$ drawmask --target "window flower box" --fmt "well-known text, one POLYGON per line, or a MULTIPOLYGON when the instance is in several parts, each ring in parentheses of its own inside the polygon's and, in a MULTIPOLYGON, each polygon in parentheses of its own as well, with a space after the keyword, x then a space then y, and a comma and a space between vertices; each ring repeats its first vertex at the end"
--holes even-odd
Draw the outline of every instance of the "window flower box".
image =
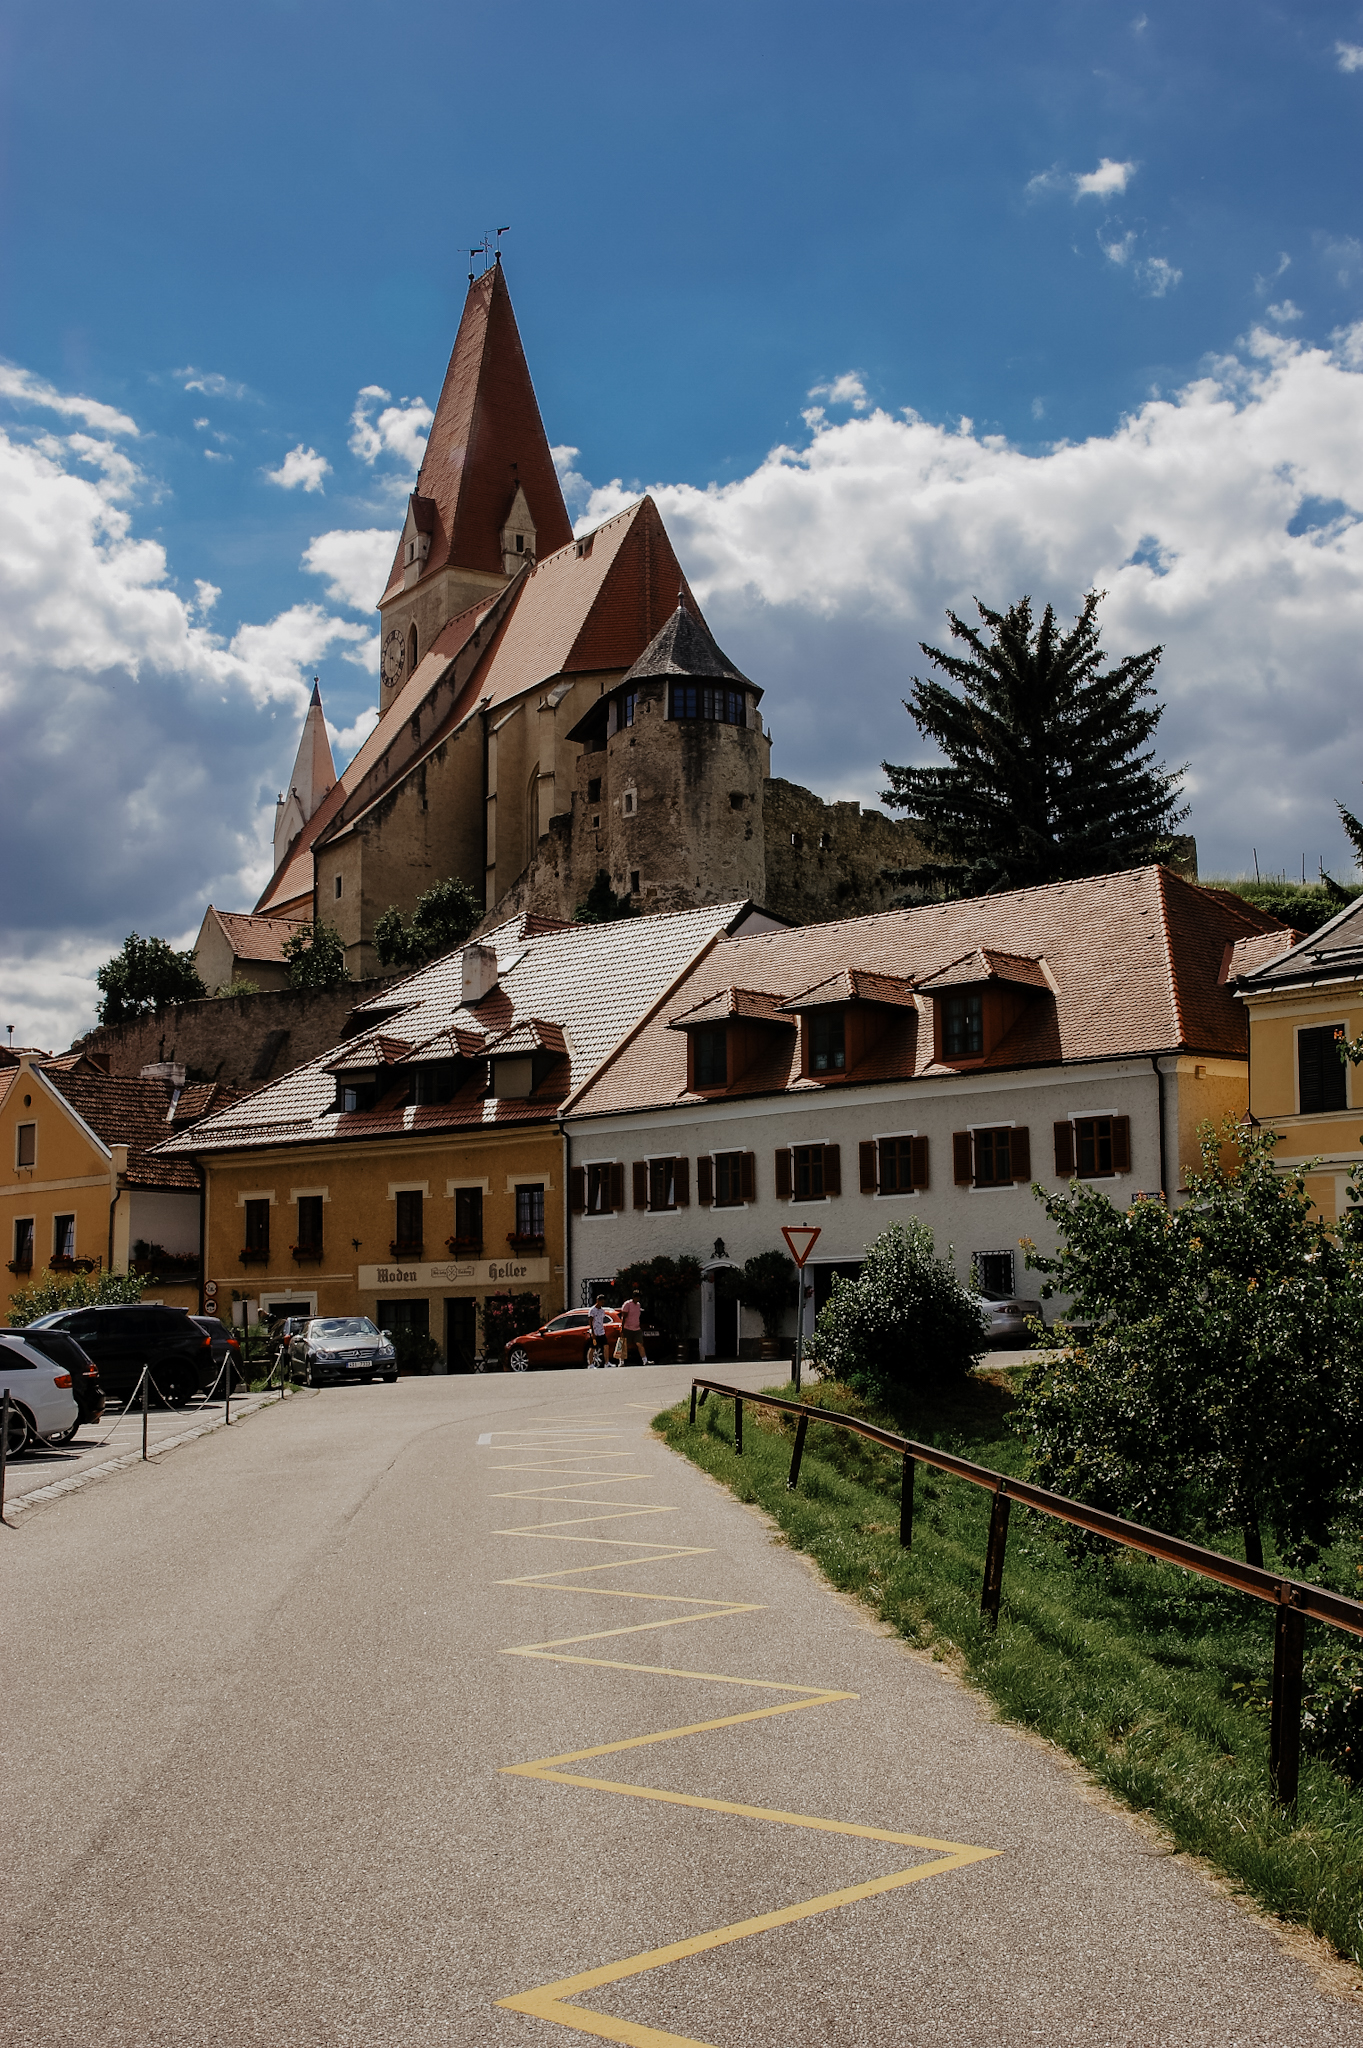
POLYGON ((101 1257, 87 1257, 74 1255, 54 1254, 49 1263, 49 1270, 60 1273, 86 1273, 100 1270, 103 1262, 101 1257))
POLYGON ((445 1241, 446 1247, 453 1257, 458 1258, 477 1257, 481 1255, 483 1246, 481 1237, 477 1238, 452 1236, 445 1241))
POLYGON ((417 1262, 422 1259, 424 1251, 424 1242, 420 1240, 404 1240, 396 1239, 390 1242, 390 1257, 397 1261, 417 1262))
POLYGON ((261 1248, 245 1247, 239 1253, 240 1262, 245 1266, 256 1264, 268 1266, 270 1255, 268 1247, 261 1248))
POLYGON ((524 1254, 530 1253, 543 1254, 545 1240, 543 1234, 521 1234, 513 1232, 508 1234, 507 1241, 513 1251, 524 1254))
POLYGON ((321 1262, 324 1255, 324 1247, 316 1242, 305 1244, 296 1244, 291 1247, 291 1253, 295 1263, 321 1262))
POLYGON ((27 1274, 32 1272, 32 1259, 31 1254, 28 1258, 20 1257, 7 1263, 7 1269, 14 1274, 27 1274))

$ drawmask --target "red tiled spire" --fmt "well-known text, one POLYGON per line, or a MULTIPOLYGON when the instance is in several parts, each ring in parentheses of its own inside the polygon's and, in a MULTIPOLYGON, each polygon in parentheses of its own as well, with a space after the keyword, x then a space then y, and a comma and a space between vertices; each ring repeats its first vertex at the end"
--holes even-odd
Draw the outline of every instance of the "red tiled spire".
MULTIPOLYGON (((571 525, 543 425, 501 265, 497 262, 471 284, 414 492, 432 508, 431 543, 422 578, 446 566, 503 573, 501 533, 520 483, 536 529, 536 553, 540 560, 572 540, 571 525)), ((401 541, 387 588, 402 585, 401 541)))

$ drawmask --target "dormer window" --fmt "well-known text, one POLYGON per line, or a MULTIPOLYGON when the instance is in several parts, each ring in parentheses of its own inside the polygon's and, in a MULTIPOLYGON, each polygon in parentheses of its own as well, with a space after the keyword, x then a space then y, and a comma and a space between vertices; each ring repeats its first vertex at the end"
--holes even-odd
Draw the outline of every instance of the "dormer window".
POLYGON ((813 1011, 807 1019, 808 1044, 808 1071, 814 1075, 845 1071, 845 1013, 839 1008, 813 1011))
POLYGON ((983 998, 979 990, 948 996, 942 1002, 943 1053, 946 1058, 978 1057, 983 1051, 983 998))
POLYGON ((726 1087, 728 1075, 727 1046, 728 1034, 727 1027, 720 1025, 698 1029, 691 1034, 694 1072, 692 1085, 696 1089, 726 1087))
POLYGON ((374 1108, 377 1096, 377 1085, 375 1081, 346 1080, 338 1082, 336 1099, 334 1107, 337 1112, 343 1114, 369 1113, 374 1108))

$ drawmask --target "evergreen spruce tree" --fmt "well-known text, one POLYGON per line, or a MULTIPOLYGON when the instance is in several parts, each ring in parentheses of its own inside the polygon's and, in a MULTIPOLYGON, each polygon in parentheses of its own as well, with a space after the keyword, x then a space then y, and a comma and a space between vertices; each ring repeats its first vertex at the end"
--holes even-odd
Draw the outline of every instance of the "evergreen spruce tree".
POLYGON ((946 614, 965 653, 947 653, 921 642, 923 651, 949 681, 915 678, 906 709, 947 758, 945 766, 903 767, 882 763, 890 784, 882 800, 919 818, 930 864, 895 879, 944 886, 954 895, 1022 887, 1125 868, 1167 856, 1173 829, 1188 813, 1176 807, 1181 774, 1155 764, 1149 741, 1162 715, 1150 681, 1164 649, 1157 646, 1106 669, 1095 614, 1103 593, 1090 592, 1072 630, 1062 634, 1049 603, 1036 626, 1028 596, 1000 614, 977 600, 983 631, 946 614))

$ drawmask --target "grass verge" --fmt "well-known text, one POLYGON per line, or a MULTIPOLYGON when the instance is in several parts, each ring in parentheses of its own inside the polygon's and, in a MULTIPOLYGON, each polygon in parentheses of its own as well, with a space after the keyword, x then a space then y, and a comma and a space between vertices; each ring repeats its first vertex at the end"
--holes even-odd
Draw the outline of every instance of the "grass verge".
MULTIPOLYGON (((786 1490, 793 1422, 746 1404, 744 1457, 734 1452, 733 1403, 711 1397, 692 1428, 686 1404, 658 1415, 653 1426, 671 1446, 776 1520, 790 1545, 810 1555, 833 1585, 857 1598, 916 1646, 957 1653, 967 1676, 1008 1717, 1067 1749, 1113 1795, 1159 1821, 1180 1849, 1204 1858, 1269 1912, 1306 1926, 1363 1968, 1363 1794, 1322 1760, 1304 1760, 1297 1812, 1288 1815, 1272 1801, 1267 1774, 1272 1615, 1268 1607, 1169 1566, 1111 1549, 1076 1557, 1051 1522, 1013 1503, 998 1634, 980 1626, 979 1600, 991 1499, 980 1489, 917 1467, 913 1548, 903 1552, 898 1543, 899 1458, 847 1433, 810 1428, 797 1494, 786 1490)), ((1026 1450, 1007 1425, 1008 1394, 1004 1386, 974 1381, 908 1425, 917 1438, 1004 1471, 1022 1472, 1026 1450)), ((1336 1632, 1308 1622, 1308 1658, 1335 1657, 1352 1646, 1336 1632)), ((839 1388, 817 1388, 804 1398, 865 1412, 839 1388)))

